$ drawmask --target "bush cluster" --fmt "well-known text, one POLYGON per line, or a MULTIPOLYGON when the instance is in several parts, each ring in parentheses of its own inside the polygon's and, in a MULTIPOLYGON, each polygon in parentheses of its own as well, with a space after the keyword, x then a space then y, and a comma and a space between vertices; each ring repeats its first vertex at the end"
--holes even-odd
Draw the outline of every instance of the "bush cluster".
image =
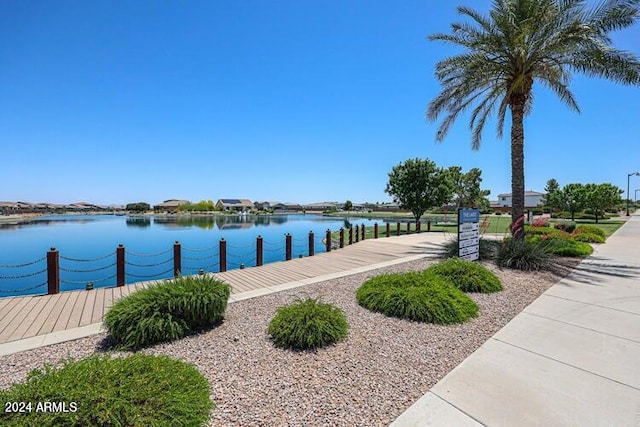
POLYGON ((574 239, 578 241, 592 243, 604 243, 606 239, 605 231, 598 227, 589 225, 583 225, 575 229, 574 235, 574 239))
POLYGON ((196 277, 181 277, 174 280, 166 281, 140 290, 117 301, 105 315, 104 322, 108 331, 121 349, 135 349, 181 338, 196 330, 214 326, 222 321, 223 319, 231 289, 229 285, 210 276, 198 276, 196 277))
POLYGON ((295 349, 313 349, 325 346, 340 341, 346 337, 349 327, 345 315, 341 309, 330 304, 321 302, 317 299, 307 298, 279 308, 270 323, 267 332, 276 345, 280 347, 295 349))
POLYGON ((464 292, 471 292, 490 293, 500 291, 503 289, 500 281, 498 277, 481 264, 458 258, 452 258, 433 265, 425 271, 430 272, 449 280, 455 287, 464 292))
POLYGON ((164 356, 135 354, 125 358, 111 358, 107 356, 94 356, 77 361, 67 362, 60 368, 47 367, 31 372, 24 383, 15 384, 8 390, 0 390, 0 401, 5 402, 32 402, 32 411, 23 413, 4 413, 4 404, 0 416, 0 425, 10 426, 195 426, 204 424, 208 420, 210 411, 214 406, 210 399, 209 383, 193 365, 164 356), (35 404, 46 402, 64 402, 68 411, 36 411, 35 404))
POLYGON ((576 228, 576 223, 571 221, 564 221, 556 223, 554 227, 559 230, 569 233, 573 233, 576 228))
POLYGON ((555 266, 554 256, 550 251, 548 246, 528 240, 522 240, 507 238, 501 245, 495 258, 497 266, 527 271, 550 270, 555 266))
POLYGON ((462 323, 472 317, 477 317, 478 308, 474 301, 454 286, 446 279, 430 272, 412 272, 401 274, 388 274, 376 276, 365 281, 356 293, 358 303, 369 310, 379 312, 387 316, 402 318, 416 321, 440 324, 462 323))
MULTIPOLYGON (((494 258, 500 244, 497 240, 486 239, 480 238, 479 243, 479 260, 491 260, 494 258)), ((456 237, 445 242, 442 247, 440 254, 441 258, 447 258, 458 257, 459 242, 457 237, 456 237)))

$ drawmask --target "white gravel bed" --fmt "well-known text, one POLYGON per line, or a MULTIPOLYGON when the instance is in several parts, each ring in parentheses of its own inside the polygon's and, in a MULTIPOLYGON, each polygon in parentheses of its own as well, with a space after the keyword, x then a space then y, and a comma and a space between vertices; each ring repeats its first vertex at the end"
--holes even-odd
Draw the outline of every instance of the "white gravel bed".
MULTIPOLYGON (((223 324, 207 332, 144 350, 148 354, 164 354, 194 363, 211 383, 211 397, 218 407, 212 411, 210 425, 215 426, 303 426, 365 426, 388 425, 450 371, 560 278, 549 273, 526 273, 489 267, 501 278, 505 291, 493 294, 469 294, 480 306, 479 317, 461 325, 443 326, 410 322, 370 312, 356 304, 355 291, 367 278, 381 273, 400 272, 423 269, 434 260, 418 260, 230 304, 223 324), (345 311, 350 327, 347 339, 333 346, 310 352, 294 352, 274 347, 265 332, 269 322, 278 307, 305 296, 320 297, 323 301, 335 304, 345 311)), ((107 336, 103 334, 1 357, 0 387, 7 388, 11 383, 24 380, 29 371, 46 363, 56 364, 67 358, 77 359, 100 351, 101 343, 107 336)))

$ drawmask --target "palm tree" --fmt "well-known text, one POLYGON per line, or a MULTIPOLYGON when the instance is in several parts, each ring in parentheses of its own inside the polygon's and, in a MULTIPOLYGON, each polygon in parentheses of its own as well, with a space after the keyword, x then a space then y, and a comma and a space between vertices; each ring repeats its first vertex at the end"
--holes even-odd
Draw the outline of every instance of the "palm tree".
MULTIPOLYGON (((472 23, 453 23, 451 34, 435 34, 428 38, 433 41, 445 41, 464 48, 464 52, 437 62, 435 74, 442 86, 442 91, 429 104, 426 114, 428 121, 436 121, 441 114, 446 113, 437 133, 437 141, 442 142, 452 124, 460 113, 474 105, 470 118, 470 128, 472 132, 472 150, 480 149, 483 126, 497 107, 497 135, 502 137, 506 111, 511 111, 512 223, 520 225, 524 211, 524 135, 523 118, 532 111, 534 82, 539 82, 551 90, 570 108, 579 112, 578 104, 568 87, 572 72, 607 78, 625 84, 640 85, 640 62, 634 54, 614 48, 609 33, 632 25, 640 15, 640 0, 608 0, 588 9, 586 0, 494 0, 488 17, 468 7, 457 7, 458 14, 471 18, 472 23)), ((523 237, 523 227, 513 227, 514 237, 523 237)))

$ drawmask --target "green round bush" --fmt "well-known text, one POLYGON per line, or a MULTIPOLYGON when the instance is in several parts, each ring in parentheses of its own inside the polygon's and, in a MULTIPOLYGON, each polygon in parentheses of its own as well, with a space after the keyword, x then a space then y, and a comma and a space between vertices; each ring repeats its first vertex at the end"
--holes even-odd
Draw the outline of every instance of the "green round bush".
POLYGON ((341 309, 330 304, 321 302, 317 299, 307 298, 279 308, 270 323, 267 332, 277 346, 294 349, 314 349, 338 342, 346 337, 349 327, 345 315, 341 309))
POLYGON ((429 267, 426 271, 439 275, 451 281, 451 283, 463 292, 471 292, 490 293, 500 291, 503 289, 500 281, 498 277, 481 264, 469 261, 459 258, 451 258, 429 267))
POLYGON ((549 248, 550 252, 556 255, 562 256, 573 257, 582 257, 590 255, 593 251, 593 248, 587 243, 582 242, 574 240, 556 240, 549 242, 549 248))
POLYGON ((605 242, 605 238, 597 234, 590 232, 581 232, 576 234, 575 234, 573 238, 574 240, 579 242, 594 243, 603 243, 605 242))
POLYGON ((210 276, 196 276, 194 277, 181 277, 174 280, 166 281, 138 291, 117 301, 105 315, 104 324, 120 349, 135 349, 181 338, 198 329, 215 326, 223 320, 230 292, 229 285, 210 276))
POLYGON ((164 356, 135 354, 124 358, 113 358, 103 355, 66 363, 59 369, 48 366, 30 373, 25 382, 16 384, 7 390, 0 390, 0 401, 5 402, 23 402, 31 405, 31 410, 23 413, 6 413, 5 404, 0 413, 0 425, 7 426, 190 426, 204 425, 209 418, 210 411, 214 406, 211 401, 208 380, 192 365, 164 356), (50 408, 46 411, 38 410, 44 402, 54 402, 58 405, 55 411, 50 408))
POLYGON ((414 321, 442 324, 460 323, 477 316, 478 308, 474 301, 444 278, 429 272, 412 272, 401 274, 388 274, 376 276, 369 279, 357 290, 356 295, 357 300, 360 305, 372 311, 380 312, 388 316, 408 319, 414 321))
POLYGON ((599 236, 605 239, 606 237, 604 230, 599 227, 591 225, 582 225, 578 227, 577 227, 575 231, 575 234, 588 233, 594 234, 599 236))

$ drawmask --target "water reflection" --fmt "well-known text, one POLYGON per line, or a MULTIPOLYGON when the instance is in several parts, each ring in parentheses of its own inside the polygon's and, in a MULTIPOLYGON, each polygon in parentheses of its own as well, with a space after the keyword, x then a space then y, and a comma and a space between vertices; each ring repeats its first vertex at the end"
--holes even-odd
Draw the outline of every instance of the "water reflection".
POLYGON ((128 217, 126 220, 126 225, 129 227, 146 228, 151 226, 151 218, 147 217, 128 217))
POLYGON ((204 216, 160 216, 154 217, 154 223, 168 228, 187 227, 196 227, 202 229, 211 230, 215 228, 222 230, 239 229, 248 229, 254 227, 284 224, 288 221, 288 217, 283 215, 226 215, 204 216))
POLYGON ((16 219, 15 221, 7 222, 0 222, 0 230, 19 230, 17 229, 54 225, 63 222, 88 223, 96 221, 96 218, 81 216, 59 216, 61 217, 42 218, 20 219, 16 219))

